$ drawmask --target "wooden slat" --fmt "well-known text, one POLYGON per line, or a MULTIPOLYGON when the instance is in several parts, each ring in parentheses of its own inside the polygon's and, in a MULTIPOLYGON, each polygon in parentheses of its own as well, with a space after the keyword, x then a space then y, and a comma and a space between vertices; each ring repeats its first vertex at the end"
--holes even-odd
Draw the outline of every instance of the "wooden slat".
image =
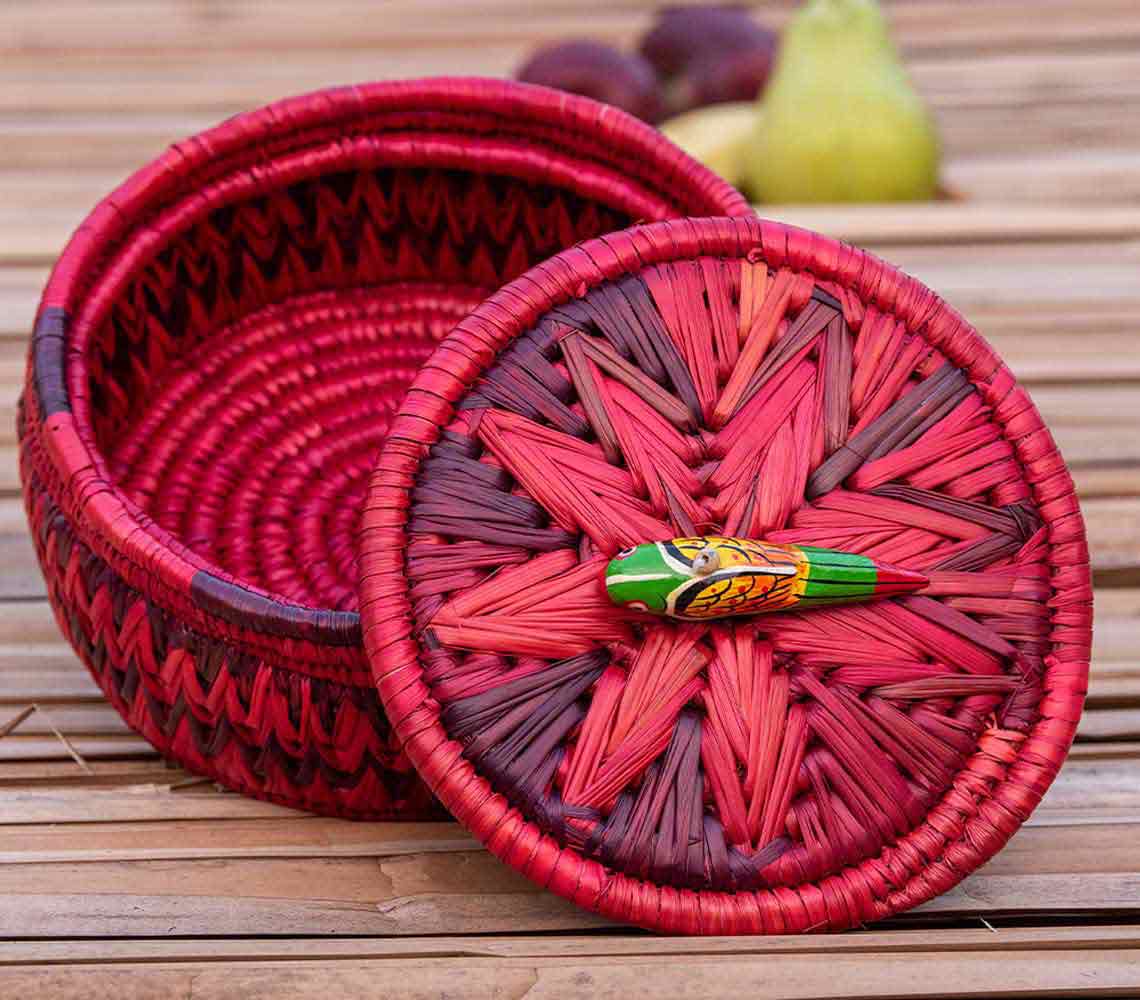
POLYGON ((0 536, 9 536, 26 534, 28 530, 21 498, 10 493, 6 496, 0 495, 0 536))
POLYGON ((75 801, 83 793, 27 790, 0 793, 17 814, 61 817, 34 823, 13 823, 0 826, 0 865, 59 863, 232 860, 257 861, 300 859, 317 862, 376 857, 418 857, 478 853, 478 844, 455 823, 362 823, 318 817, 247 800, 231 793, 201 794, 136 788, 90 792, 94 800, 106 803, 106 816, 75 801), (157 810, 166 803, 172 812, 164 819, 157 810), (136 805, 128 801, 131 794, 142 800, 136 805))
POLYGON ((916 275, 984 330, 990 314, 1008 315, 1012 309, 1023 315, 1045 314, 1056 309, 1114 314, 1134 307, 1139 292, 1133 279, 1140 262, 1140 250, 1134 243, 1104 244, 1084 240, 1071 243, 1003 243, 988 245, 945 245, 877 244, 871 248, 908 273, 916 275))
POLYGON ((378 864, 369 859, 311 863, 302 868, 300 888, 296 862, 148 862, 132 866, 84 864, 79 872, 62 865, 10 866, 0 871, 0 935, 11 938, 38 936, 111 936, 287 934, 313 936, 354 934, 379 935, 457 934, 579 930, 608 925, 603 919, 530 885, 523 877, 504 867, 492 889, 477 867, 488 864, 484 852, 474 852, 460 860, 471 880, 462 892, 453 891, 454 872, 415 871, 421 889, 407 893, 388 887, 397 863, 378 864), (13 874, 49 880, 54 888, 12 892, 13 874), (293 886, 300 895, 281 897, 282 889, 293 886), (207 866, 212 872, 208 885, 201 883, 207 866), (70 870, 70 886, 60 883, 70 870))
MULTIPOLYGON (((221 836, 229 836, 235 832, 234 822, 248 817, 282 819, 275 831, 308 825, 317 818, 284 807, 245 797, 236 793, 212 790, 210 785, 192 785, 183 790, 164 785, 136 783, 113 788, 97 788, 87 779, 82 787, 0 788, 0 803, 3 809, 0 827, 32 823, 73 824, 159 823, 168 835, 177 835, 176 821, 189 820, 230 821, 218 829, 221 836)), ((18 859, 14 854, 0 859, 0 864, 18 859)), ((130 853, 125 842, 122 847, 130 853)))
POLYGON ((1048 955, 1051 951, 1074 949, 1128 949, 1140 944, 1140 927, 1124 924, 1099 926, 1002 926, 999 932, 979 926, 962 928, 863 930, 843 935, 739 936, 688 938, 618 933, 547 936, 476 935, 463 937, 248 938, 237 940, 132 939, 17 941, 0 941, 0 966, 92 962, 107 965, 144 961, 215 961, 305 959, 353 960, 366 958, 413 959, 462 955, 472 958, 531 958, 536 959, 646 957, 672 955, 699 958, 718 956, 849 955, 896 955, 937 950, 948 953, 1027 952, 1048 955))
MULTIPOLYGON (((359 6, 350 0, 335 0, 314 6, 287 0, 268 5, 246 1, 227 4, 224 19, 224 47, 231 57, 317 49, 362 50, 384 57, 409 48, 429 52, 508 41, 529 47, 583 32, 583 15, 587 15, 591 36, 628 43, 653 20, 647 5, 549 2, 534 4, 507 2, 479 4, 428 2, 391 4, 384 17, 362 17, 359 6)), ((75 5, 52 32, 33 8, 11 3, 0 12, 0 50, 11 56, 60 52, 109 51, 144 57, 156 49, 171 53, 217 49, 220 28, 216 17, 183 0, 117 3, 121 17, 108 18, 89 6, 75 5)))
POLYGON ((18 734, 25 737, 49 736, 56 730, 68 736, 107 737, 118 737, 130 734, 130 729, 110 704, 102 700, 80 702, 68 701, 42 706, 18 727, 18 734))
MULTIPOLYGON (((252 50, 236 55, 224 49, 114 51, 54 50, 10 53, 5 59, 5 88, 0 91, 0 115, 122 111, 167 114, 175 110, 213 113, 220 116, 254 107, 286 94, 381 76, 395 78, 442 72, 500 75, 509 73, 532 49, 531 40, 516 38, 430 47, 399 44, 383 53, 339 48, 294 50, 286 60, 273 50, 252 50)), ((1117 51, 1052 51, 918 55, 909 62, 914 78, 937 112, 951 157, 1062 146, 1075 141, 1101 148, 1119 148, 1140 107, 1140 88, 1135 83, 1140 56, 1127 48, 1117 51), (1037 113, 1024 114, 1030 105, 1037 113)))
POLYGON ((1140 438, 1135 435, 1106 433, 1104 429, 1093 426, 1061 426, 1049 429, 1052 436, 1071 467, 1087 465, 1134 467, 1140 460, 1140 438))
POLYGON ((0 601, 0 643, 23 643, 59 647, 63 641, 50 607, 46 601, 42 600, 23 602, 0 601))
POLYGON ((1086 704, 1086 709, 1119 708, 1140 705, 1140 663, 1135 652, 1140 648, 1140 616, 1115 616, 1102 600, 1093 604, 1098 614, 1094 631, 1093 666, 1090 678, 1090 689, 1086 704))
MULTIPOLYGON (((607 922, 535 886, 482 851, 443 855, 325 860, 300 864, 295 860, 142 862, 10 865, 0 869, 0 935, 11 938, 52 936, 259 935, 402 935, 563 931, 602 926, 607 922)), ((983 871, 969 877, 962 885, 916 910, 914 917, 1017 916, 1094 914, 1107 917, 1140 914, 1140 872, 1131 872, 988 875, 983 871)))
POLYGON ((1106 741, 1097 743, 1076 743, 1070 748, 1069 759, 1075 761, 1090 762, 1109 761, 1121 759, 1134 760, 1140 759, 1140 742, 1131 741, 1106 741))
POLYGON ((1136 949, 1053 950, 1045 957, 1028 952, 915 951, 899 957, 856 955, 783 955, 776 961, 728 957, 624 956, 614 959, 520 959, 418 958, 406 963, 382 959, 357 959, 347 963, 318 961, 158 963, 119 966, 15 967, 0 970, 0 987, 18 996, 44 991, 61 998, 112 996, 124 998, 187 996, 199 1000, 240 997, 285 1000, 319 994, 350 998, 488 997, 567 1000, 657 994, 716 999, 740 991, 773 998, 945 997, 945 984, 973 997, 1008 997, 1016 995, 1119 996, 1140 987, 1136 949))
MULTIPOLYGON (((0 342, 6 351, 12 348, 6 341, 17 340, 16 350, 26 343, 31 330, 39 297, 48 275, 48 269, 42 265, 26 268, 0 267, 0 342)), ((0 148, 4 143, 2 130, 0 126, 0 148)))
POLYGON ((81 169, 117 168, 124 173, 138 168, 157 156, 171 143, 217 124, 218 116, 210 112, 176 111, 156 113, 118 112, 111 116, 65 110, 53 115, 0 115, 0 165, 5 169, 27 169, 44 168, 56 171, 73 158, 75 149, 83 149, 81 169))
POLYGON ((86 771, 79 768, 73 760, 63 761, 21 760, 0 762, 0 790, 35 788, 68 790, 80 786, 88 791, 127 786, 154 785, 166 787, 191 783, 199 780, 186 772, 153 756, 145 760, 115 760, 90 762, 86 771))
POLYGON ((157 757, 156 753, 146 741, 134 735, 94 735, 67 733, 69 747, 54 736, 22 736, 18 734, 11 734, 0 740, 0 761, 51 760, 70 760, 73 750, 89 763, 109 759, 122 758, 157 757))
POLYGON ((757 206, 760 214, 861 245, 876 246, 967 244, 1040 241, 1044 242, 1070 239, 1114 241, 1134 237, 1140 224, 1140 208, 1123 205, 1009 204, 966 200, 886 205, 816 206, 757 206))
POLYGON ((1140 97, 1140 78, 1135 74, 1140 62, 1140 51, 1127 46, 1114 50, 1105 49, 1066 51, 1021 51, 980 55, 969 52, 911 59, 908 68, 918 87, 934 106, 945 114, 951 110, 984 110, 1022 108, 1035 104, 1044 117, 1057 105, 1095 104, 1110 98, 1125 103, 1140 97))
POLYGON ((950 160, 943 167, 943 179, 948 188, 964 200, 1048 202, 1066 205, 1106 202, 1133 204, 1140 200, 1140 148, 1134 145, 1101 150, 1051 148, 1044 151, 1008 150, 997 154, 984 151, 950 160))
POLYGON ((1050 427, 1081 426, 1099 426, 1109 428, 1123 428, 1130 417, 1140 413, 1140 381, 1091 386, 1076 383, 1041 385, 1030 391, 1034 402, 1050 427))
POLYGON ((391 48, 382 55, 374 51, 332 49, 316 50, 296 49, 287 60, 271 50, 253 50, 238 57, 222 48, 183 52, 156 49, 120 53, 113 50, 12 53, 5 56, 4 75, 6 86, 0 94, 0 114, 11 117, 31 114, 50 115, 62 110, 87 113, 128 111, 167 114, 173 111, 210 112, 216 119, 259 106, 288 95, 379 78, 400 79, 440 73, 487 76, 507 76, 528 54, 532 46, 526 39, 490 40, 483 44, 450 43, 431 50, 416 46, 391 48))
POLYGON ((11 653, 0 646, 0 706, 21 706, 28 703, 37 703, 49 707, 55 703, 100 701, 102 693, 70 649, 66 647, 50 656, 30 656, 23 652, 11 653))
POLYGON ((1140 490, 1140 466, 1135 464, 1100 466, 1089 464, 1076 465, 1072 470, 1078 493, 1081 498, 1106 497, 1123 497, 1136 495, 1140 490))
MULTIPOLYGON (((25 530, 19 533, 0 534, 0 601, 23 600, 45 597, 45 586, 38 567, 30 537, 25 530)), ((0 500, 0 506, 10 501, 0 500)))
POLYGON ((1104 708, 1084 713, 1079 726, 1079 732, 1083 738, 1093 740, 1108 740, 1112 741, 1140 739, 1140 708, 1104 708))
MULTIPOLYGON (((21 51, 209 48, 218 45, 220 32, 227 48, 268 50, 321 47, 382 49, 439 43, 471 42, 510 37, 536 43, 582 32, 586 22, 592 36, 625 41, 644 28, 660 0, 545 0, 541 5, 529 0, 399 0, 387 3, 385 18, 362 18, 352 0, 323 3, 318 11, 301 0, 279 0, 271 6, 245 0, 227 3, 223 19, 208 8, 181 0, 116 2, 116 17, 106 17, 88 4, 54 1, 59 18, 47 24, 33 3, 7 3, 0 13, 0 50, 21 51)), ((962 49, 966 51, 1045 48, 1106 43, 1118 45, 1140 37, 1140 17, 1129 0, 1090 0, 1077 6, 1062 0, 993 0, 981 5, 938 0, 922 3, 890 3, 890 13, 896 37, 908 53, 962 49)), ((789 0, 771 0, 755 5, 757 16, 776 28, 782 24, 795 4, 789 0)))
POLYGON ((1090 499, 1082 503, 1092 556, 1094 574, 1103 573, 1107 580, 1119 585, 1135 586, 1140 584, 1137 569, 1140 563, 1137 558, 1140 544, 1140 498, 1132 497, 1090 499))

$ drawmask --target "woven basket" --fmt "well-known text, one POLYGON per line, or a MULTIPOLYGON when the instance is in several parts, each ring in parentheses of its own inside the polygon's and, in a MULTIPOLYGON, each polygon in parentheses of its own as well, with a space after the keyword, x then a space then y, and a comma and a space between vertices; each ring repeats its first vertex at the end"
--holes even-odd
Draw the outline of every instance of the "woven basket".
POLYGON ((431 800, 393 741, 363 656, 356 602, 355 532, 371 462, 405 387, 434 344, 486 294, 556 251, 632 222, 692 213, 749 211, 740 195, 651 130, 612 108, 540 88, 489 80, 434 80, 344 88, 279 103, 178 144, 100 204, 75 234, 52 274, 37 317, 20 423, 22 478, 35 543, 60 626, 121 715, 164 755, 235 790, 290 805, 351 817, 416 816, 431 800))
POLYGON ((949 889, 1001 847, 1044 794, 1072 742, 1086 687, 1091 629, 1091 588, 1084 529, 1070 475, 1031 401, 983 339, 932 292, 866 253, 803 231, 746 218, 683 220, 630 229, 563 252, 492 296, 443 343, 409 390, 372 479, 361 536, 361 606, 367 649, 386 709, 412 761, 446 807, 505 862, 566 898, 620 921, 686 934, 781 933, 844 928, 898 913, 949 889), (681 623, 610 602, 603 579, 607 561, 626 546, 691 535, 726 535, 842 550, 910 571, 895 577, 926 589, 877 601, 681 623))

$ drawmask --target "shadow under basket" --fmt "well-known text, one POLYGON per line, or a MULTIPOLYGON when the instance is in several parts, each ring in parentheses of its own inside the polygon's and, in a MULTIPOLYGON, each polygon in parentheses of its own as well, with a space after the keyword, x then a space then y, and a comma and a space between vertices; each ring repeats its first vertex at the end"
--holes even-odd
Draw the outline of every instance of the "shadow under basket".
POLYGON ((428 80, 345 88, 281 102, 178 144, 99 205, 76 233, 53 271, 37 317, 20 417, 21 473, 35 544, 59 624, 119 713, 166 757, 230 788, 295 807, 360 818, 431 816, 439 810, 398 748, 363 656, 357 603, 356 532, 371 465, 406 386, 441 338, 490 292, 562 248, 643 219, 749 211, 741 196, 650 129, 609 107, 539 88, 490 80, 428 80))
POLYGON ((1092 594, 1084 529, 1071 477, 1029 397, 981 337, 934 293, 869 254, 820 236, 754 218, 674 220, 603 236, 539 265, 463 319, 409 389, 372 480, 361 531, 361 606, 367 649, 386 708, 411 760, 451 813, 502 859, 544 887, 616 920, 672 932, 726 934, 838 929, 894 915, 947 890, 995 853, 1028 816, 1059 769, 1075 733, 1087 684, 1092 594))

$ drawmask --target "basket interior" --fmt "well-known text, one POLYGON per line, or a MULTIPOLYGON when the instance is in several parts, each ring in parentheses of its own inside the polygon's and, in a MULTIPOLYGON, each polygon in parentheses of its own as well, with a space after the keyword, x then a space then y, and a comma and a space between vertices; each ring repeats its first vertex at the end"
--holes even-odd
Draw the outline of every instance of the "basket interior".
POLYGON ((113 480, 146 513, 193 551, 239 579, 293 603, 343 610, 356 609, 355 531, 371 463, 406 386, 438 341, 489 292, 560 249, 632 222, 622 205, 606 204, 563 187, 509 176, 449 169, 398 167, 328 173, 220 207, 175 233, 158 254, 141 262, 119 289, 86 348, 91 432, 113 480))

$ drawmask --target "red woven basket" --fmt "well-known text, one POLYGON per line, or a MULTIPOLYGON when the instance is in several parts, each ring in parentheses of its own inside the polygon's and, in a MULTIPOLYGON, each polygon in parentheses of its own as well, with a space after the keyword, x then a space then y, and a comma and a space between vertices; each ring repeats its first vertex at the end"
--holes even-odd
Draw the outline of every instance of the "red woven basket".
POLYGON ((163 754, 234 789, 290 805, 353 817, 415 816, 429 808, 430 798, 397 748, 364 661, 356 603, 355 532, 371 463, 404 388, 439 339, 485 295, 555 251, 630 223, 692 213, 747 213, 748 206, 736 192, 647 127, 609 107, 541 88, 490 80, 433 80, 350 87, 283 101, 178 144, 101 203, 73 237, 51 276, 37 318, 20 421, 22 478, 35 544, 61 627, 118 711, 163 754))
POLYGON ((416 378, 393 425, 369 490, 361 541, 361 604, 365 643, 386 709, 412 761, 446 807, 498 856, 541 885, 603 915, 655 929, 691 933, 780 933, 843 928, 898 913, 950 888, 1002 846, 1043 795, 1071 745, 1086 688, 1091 628, 1091 588, 1084 529, 1070 475, 1030 399, 983 339, 931 291, 866 253, 799 229, 746 218, 682 220, 634 228, 569 249, 505 287, 460 324, 416 378), (680 563, 692 535, 727 535, 827 548, 893 565, 913 592, 861 604, 828 603, 742 617, 675 621, 611 602, 602 577, 608 560, 625 547, 680 536, 668 553, 680 563))

